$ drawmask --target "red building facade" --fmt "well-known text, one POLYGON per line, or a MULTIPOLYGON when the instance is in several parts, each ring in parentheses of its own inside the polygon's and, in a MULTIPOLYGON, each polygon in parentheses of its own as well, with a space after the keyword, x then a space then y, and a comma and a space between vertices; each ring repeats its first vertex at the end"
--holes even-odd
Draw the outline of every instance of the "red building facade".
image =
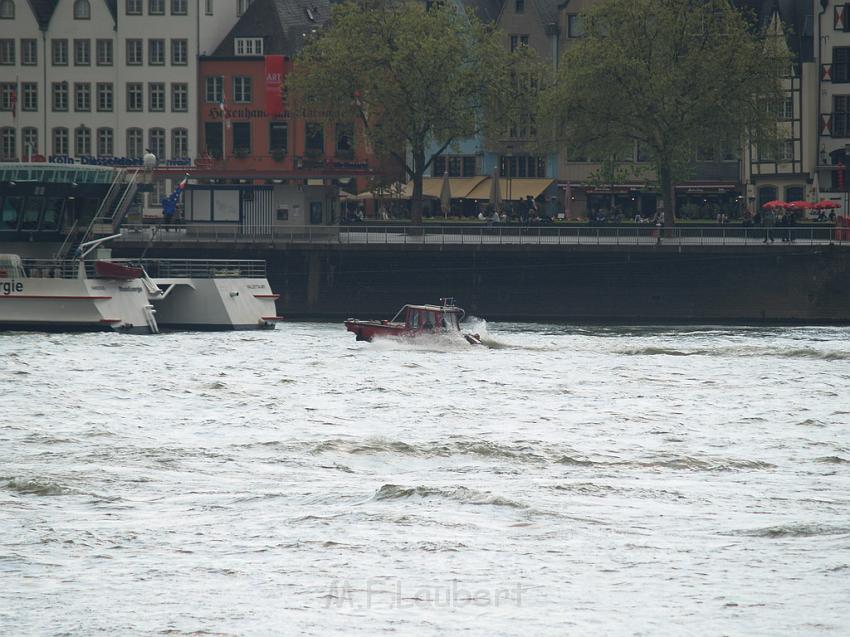
POLYGON ((356 135, 354 121, 342 121, 325 112, 297 118, 287 109, 285 89, 286 76, 291 69, 291 59, 282 55, 228 57, 216 56, 201 57, 199 61, 199 147, 201 151, 198 167, 226 178, 230 176, 242 178, 321 179, 327 183, 337 183, 350 192, 358 192, 367 189, 376 164, 356 135))

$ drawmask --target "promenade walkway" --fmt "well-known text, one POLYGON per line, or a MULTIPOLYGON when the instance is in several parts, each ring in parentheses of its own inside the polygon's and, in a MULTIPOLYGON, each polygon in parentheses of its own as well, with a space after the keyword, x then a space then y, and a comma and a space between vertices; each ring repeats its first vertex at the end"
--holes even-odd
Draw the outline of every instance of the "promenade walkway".
MULTIPOLYGON (((763 228, 735 226, 677 226, 659 231, 653 226, 606 226, 552 225, 530 226, 510 225, 498 226, 446 224, 427 224, 422 226, 361 224, 346 226, 259 227, 215 224, 189 224, 178 226, 124 226, 122 241, 155 244, 185 244, 202 243, 283 245, 287 244, 344 245, 358 246, 369 245, 570 246, 716 246, 720 247, 765 246, 766 233, 763 228)), ((825 225, 772 229, 773 241, 768 240, 767 245, 778 247, 829 245, 850 246, 850 230, 838 231, 833 227, 825 225)))

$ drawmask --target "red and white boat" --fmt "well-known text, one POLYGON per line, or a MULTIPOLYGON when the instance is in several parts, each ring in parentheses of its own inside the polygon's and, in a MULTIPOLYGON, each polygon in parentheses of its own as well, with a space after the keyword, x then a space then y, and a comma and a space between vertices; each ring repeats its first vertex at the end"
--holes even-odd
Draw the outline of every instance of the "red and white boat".
POLYGON ((465 316, 464 310, 454 305, 454 300, 450 298, 441 299, 442 305, 404 305, 391 320, 362 320, 350 318, 344 322, 346 329, 355 334, 356 340, 370 342, 376 337, 411 337, 448 335, 459 334, 471 344, 481 344, 479 335, 461 332, 460 324, 465 316))

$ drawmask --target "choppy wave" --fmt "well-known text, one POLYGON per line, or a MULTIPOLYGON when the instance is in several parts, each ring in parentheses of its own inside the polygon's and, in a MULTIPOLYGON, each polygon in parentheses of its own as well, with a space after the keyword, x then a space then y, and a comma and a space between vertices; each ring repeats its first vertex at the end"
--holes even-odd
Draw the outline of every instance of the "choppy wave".
POLYGON ((811 359, 829 361, 837 361, 850 360, 850 351, 823 350, 812 348, 789 348, 781 346, 722 346, 706 348, 682 349, 664 346, 644 346, 616 349, 617 354, 631 356, 672 356, 683 357, 694 356, 717 357, 761 357, 799 359, 811 359))
POLYGON ((454 501, 467 504, 478 505, 489 505, 522 509, 528 509, 528 505, 500 496, 485 492, 479 491, 462 486, 444 487, 435 487, 423 486, 409 487, 392 484, 385 484, 373 495, 373 500, 378 501, 418 498, 426 499, 430 498, 454 501))
POLYGON ((43 496, 79 495, 81 491, 65 486, 53 480, 42 478, 11 478, 6 482, 5 487, 10 490, 21 494, 43 496))
POLYGON ((850 526, 839 526, 819 524, 789 524, 768 527, 735 531, 729 534, 753 537, 772 538, 787 538, 808 537, 830 535, 846 535, 850 534, 850 526))

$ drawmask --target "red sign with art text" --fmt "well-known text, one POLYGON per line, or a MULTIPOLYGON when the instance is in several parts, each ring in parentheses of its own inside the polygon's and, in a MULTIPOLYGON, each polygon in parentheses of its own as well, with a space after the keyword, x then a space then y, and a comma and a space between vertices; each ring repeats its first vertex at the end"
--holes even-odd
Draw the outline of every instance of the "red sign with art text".
POLYGON ((283 111, 282 95, 285 72, 284 55, 267 55, 265 58, 265 73, 266 111, 270 117, 277 117, 281 115, 283 111))

